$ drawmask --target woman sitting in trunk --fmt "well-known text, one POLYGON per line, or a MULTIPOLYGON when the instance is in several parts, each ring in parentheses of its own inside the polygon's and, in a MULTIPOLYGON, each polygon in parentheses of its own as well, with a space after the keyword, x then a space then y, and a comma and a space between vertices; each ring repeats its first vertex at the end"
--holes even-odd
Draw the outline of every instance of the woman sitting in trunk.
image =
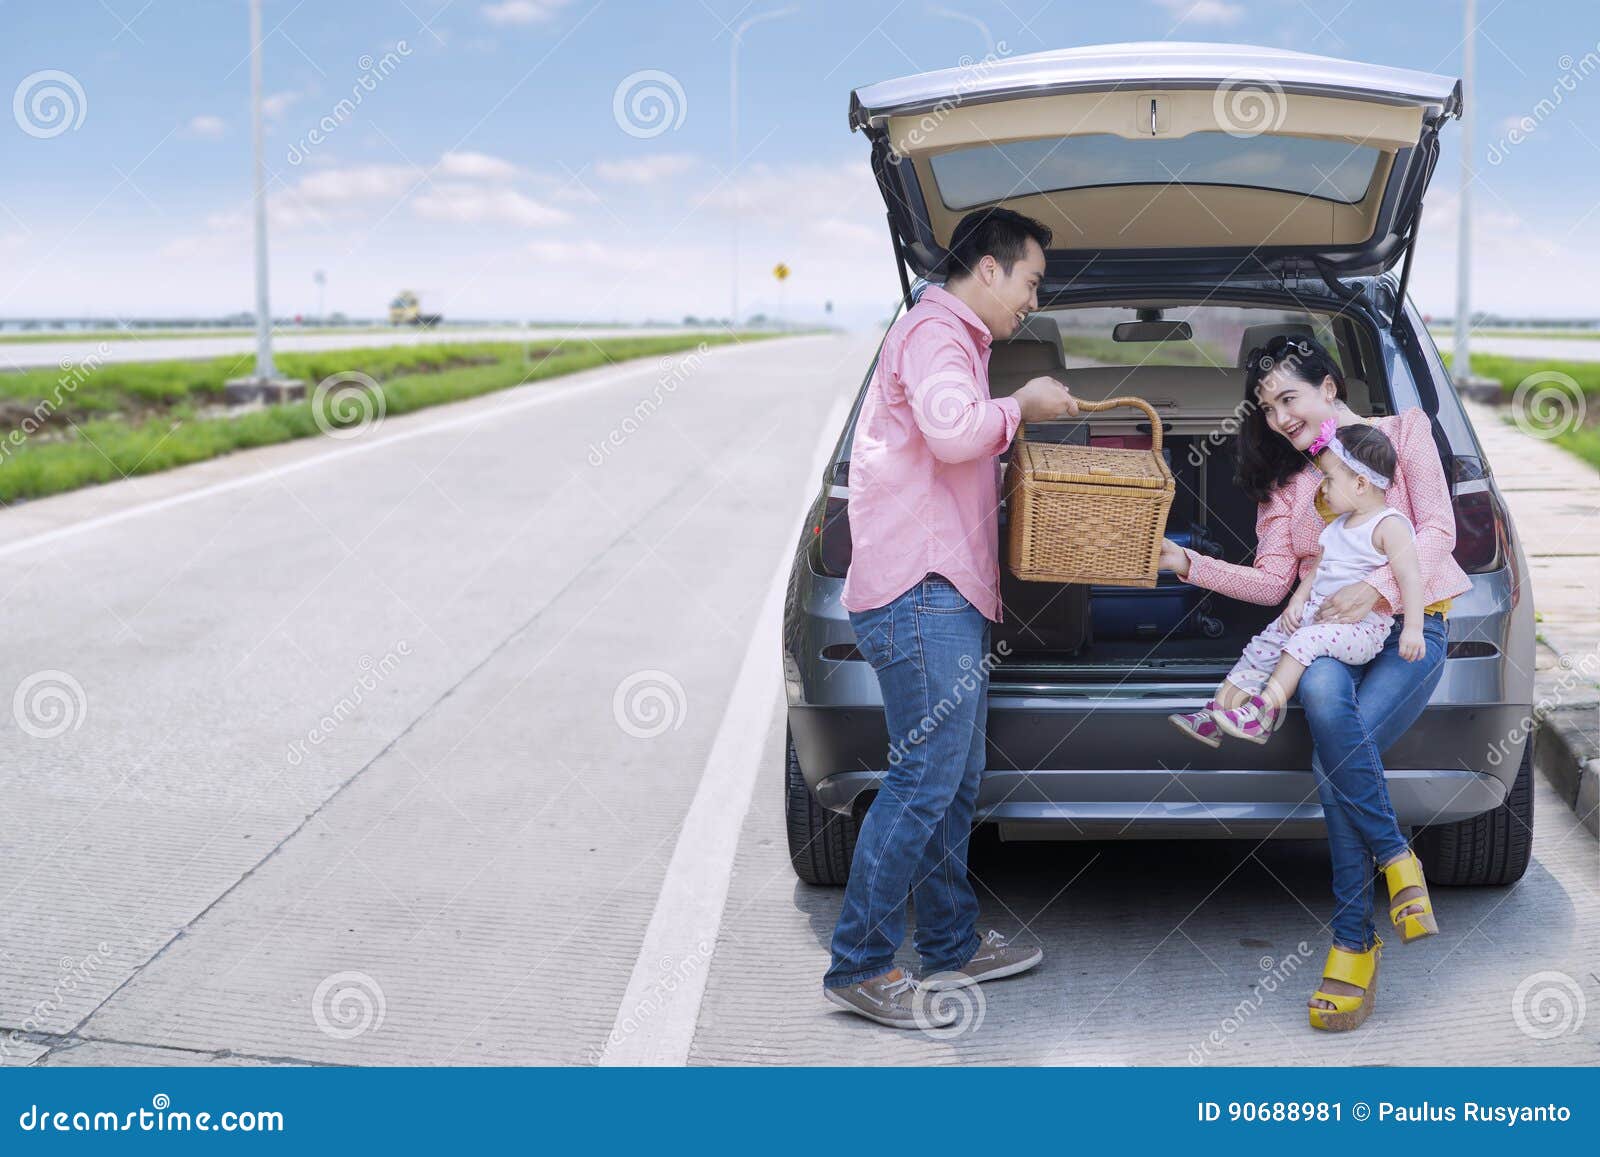
MULTIPOLYGON (((1279 617, 1254 636, 1218 691, 1219 697, 1237 689, 1249 698, 1243 707, 1219 708, 1215 699, 1202 711, 1168 716, 1185 734, 1213 748, 1220 745, 1217 729, 1236 737, 1264 744, 1279 727, 1305 669, 1319 657, 1330 656, 1362 668, 1381 652, 1394 626, 1394 617, 1375 609, 1355 624, 1317 621, 1322 601, 1356 580, 1366 580, 1380 567, 1389 566, 1394 572, 1405 604, 1421 608, 1421 579, 1414 546, 1414 532, 1405 516, 1384 501, 1398 462, 1392 442, 1374 424, 1355 422, 1340 428, 1331 416, 1308 451, 1323 477, 1316 500, 1336 515, 1320 533, 1321 553, 1279 617)), ((1399 641, 1399 654, 1408 661, 1420 661, 1425 654, 1420 611, 1406 615, 1399 641)))
MULTIPOLYGON (((1322 529, 1335 515, 1320 499, 1321 476, 1307 453, 1330 417, 1338 427, 1364 422, 1381 430, 1395 446, 1396 469, 1384 500, 1412 523, 1422 582, 1423 657, 1410 662, 1400 654, 1402 622, 1398 617, 1377 656, 1360 668, 1328 656, 1313 659, 1301 676, 1295 696, 1306 716, 1313 738, 1313 771, 1328 830, 1335 908, 1323 983, 1309 1002, 1310 1025, 1335 1031, 1358 1027, 1371 1012, 1381 943, 1372 921, 1372 866, 1382 865, 1390 893, 1390 918, 1405 943, 1438 930, 1420 864, 1399 828, 1386 788, 1380 756, 1417 720, 1442 675, 1447 639, 1445 617, 1452 597, 1470 589, 1470 581, 1453 559, 1454 521, 1447 484, 1427 415, 1418 409, 1370 420, 1348 409, 1343 373, 1327 351, 1314 341, 1280 335, 1250 354, 1246 378, 1247 409, 1238 435, 1236 484, 1259 502, 1254 565, 1232 565, 1164 540, 1159 565, 1198 586, 1257 604, 1276 605, 1316 567, 1322 529)), ((1385 565, 1324 599, 1314 621, 1355 625, 1376 610, 1414 622, 1414 608, 1404 606, 1392 567, 1385 565)), ((1250 696, 1226 683, 1204 710, 1189 717, 1196 737, 1216 736, 1214 713, 1246 707, 1250 696)))

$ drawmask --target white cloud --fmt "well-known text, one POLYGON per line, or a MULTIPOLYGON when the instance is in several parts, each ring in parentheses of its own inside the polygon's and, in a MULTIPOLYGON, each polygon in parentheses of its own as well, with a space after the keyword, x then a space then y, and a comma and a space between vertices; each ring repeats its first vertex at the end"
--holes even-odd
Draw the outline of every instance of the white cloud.
POLYGON ((696 165, 696 158, 686 154, 660 154, 660 155, 619 160, 595 162, 594 168, 595 174, 603 180, 634 184, 647 184, 688 171, 696 165))
POLYGON ((206 139, 218 139, 226 133, 226 122, 220 117, 208 114, 201 114, 192 118, 185 127, 185 135, 192 137, 206 139))
MULTIPOLYGON (((1600 255, 1592 229, 1576 228, 1564 237, 1532 225, 1480 187, 1473 200, 1472 309, 1515 315, 1594 316, 1600 313, 1600 294, 1591 275, 1600 255)), ((1410 293, 1420 309, 1437 317, 1454 313, 1459 198, 1452 192, 1437 192, 1427 200, 1410 293)))
MULTIPOLYGON (((429 170, 405 164, 374 164, 331 167, 303 174, 299 180, 269 192, 269 223, 276 243, 282 236, 313 230, 377 228, 381 223, 397 229, 406 217, 465 224, 494 224, 538 228, 570 221, 570 214, 498 181, 519 171, 512 163, 483 153, 447 153, 429 170)), ((169 240, 164 255, 194 257, 216 251, 215 241, 225 246, 250 234, 252 210, 247 202, 205 217, 205 234, 169 240)))
POLYGON ((1158 5, 1166 10, 1179 24, 1236 24, 1245 14, 1244 5, 1226 0, 1154 0, 1158 5))
MULTIPOLYGON (((881 195, 865 161, 852 161, 833 164, 796 164, 777 167, 761 164, 750 166, 732 181, 718 185, 705 195, 706 206, 730 212, 737 202, 742 219, 760 220, 795 228, 815 230, 823 220, 847 220, 870 226, 883 221, 884 209, 881 195)), ((886 229, 879 229, 884 238, 888 238, 886 229)))
POLYGON ((578 204, 599 204, 603 200, 597 192, 576 178, 551 177, 546 179, 550 186, 544 195, 550 200, 578 204))
POLYGON ((830 217, 817 220, 813 223, 812 232, 820 240, 857 245, 869 245, 886 242, 888 234, 886 225, 880 228, 872 228, 861 222, 830 217))
POLYGON ((473 224, 492 223, 537 227, 561 223, 570 219, 568 214, 539 202, 513 189, 501 187, 486 188, 461 182, 430 184, 411 199, 412 208, 418 215, 429 219, 473 224))
POLYGON ((567 6, 570 0, 501 0, 501 2, 482 5, 481 11, 485 19, 495 25, 528 25, 545 22, 551 19, 567 6))
POLYGON ((622 262, 630 259, 627 250, 593 241, 566 241, 542 240, 528 243, 527 252, 536 259, 553 263, 607 262, 622 262))
MULTIPOLYGON (((722 316, 729 308, 732 248, 726 222, 733 190, 714 186, 715 173, 694 171, 661 188, 598 181, 591 167, 580 170, 615 211, 575 204, 584 187, 569 174, 519 163, 514 179, 499 179, 500 165, 431 155, 424 164, 336 164, 290 173, 270 192, 273 308, 283 315, 316 310, 313 270, 329 270, 328 307, 361 317, 379 316, 398 286, 412 285, 430 306, 456 318, 528 317, 596 320, 722 316)), ((741 309, 750 313, 784 308, 794 318, 821 318, 824 300, 835 303, 834 319, 863 324, 884 319, 899 294, 880 197, 864 160, 763 166, 741 171, 738 193, 744 207, 739 252, 741 309), (770 271, 781 260, 794 271, 781 290, 770 271)), ((186 233, 133 231, 107 247, 103 239, 66 244, 59 260, 106 270, 86 296, 83 279, 44 268, 28 282, 35 312, 81 312, 87 307, 148 313, 219 315, 250 307, 251 204, 242 198, 221 202, 186 233), (157 260, 182 261, 186 276, 150 284, 147 270, 157 260)), ((0 257, 8 244, 0 228, 0 257)))
POLYGON ((402 196, 421 181, 422 174, 412 166, 395 164, 373 164, 331 169, 308 174, 288 191, 294 199, 310 204, 329 208, 378 200, 392 200, 402 196))
POLYGON ((434 170, 437 174, 464 179, 507 180, 517 176, 518 167, 511 162, 487 154, 467 151, 453 151, 443 154, 434 170))
POLYGON ((295 103, 300 100, 303 94, 292 91, 283 91, 265 96, 262 101, 262 107, 264 118, 269 119, 278 119, 295 103))

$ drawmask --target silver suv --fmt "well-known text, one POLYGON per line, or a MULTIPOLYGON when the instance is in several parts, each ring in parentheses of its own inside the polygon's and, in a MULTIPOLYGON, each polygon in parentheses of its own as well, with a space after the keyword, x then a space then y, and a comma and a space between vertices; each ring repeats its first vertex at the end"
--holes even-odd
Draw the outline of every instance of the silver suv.
MULTIPOLYGON (((1402 824, 1412 826, 1431 879, 1448 884, 1507 884, 1523 875, 1532 845, 1531 747, 1524 724, 1533 699, 1534 619, 1526 563, 1490 470, 1437 351, 1405 291, 1439 130, 1461 110, 1456 80, 1281 51, 1213 45, 1151 44, 1084 48, 1002 59, 868 86, 851 95, 850 124, 871 142, 871 166, 884 196, 905 302, 914 302, 959 217, 976 206, 1002 204, 1045 222, 1054 232, 1039 314, 991 352, 991 392, 998 398, 1040 373, 1055 373, 1085 400, 1135 393, 1155 405, 1179 488, 1167 532, 1234 563, 1251 561, 1256 506, 1232 485, 1232 441, 1245 400, 1243 355, 1277 332, 1317 335, 1342 363, 1352 409, 1371 416, 1419 406, 1428 413, 1454 498, 1457 558, 1473 585, 1452 604, 1445 672, 1419 722, 1384 755, 1389 793, 1402 824)), ((1001 564, 1005 623, 995 627, 988 721, 989 757, 977 813, 1006 839, 1322 837, 1322 814, 1312 782, 1310 733, 1296 707, 1272 744, 1201 748, 1165 722, 1168 713, 1198 709, 1272 610, 1210 595, 1166 576, 1153 592, 1017 582, 1001 564)), ((876 675, 859 654, 839 594, 850 556, 848 459, 860 396, 820 484, 787 595, 783 641, 789 736, 786 799, 791 860, 801 880, 825 885, 846 880, 858 825, 888 764, 889 742, 876 675)), ((1135 410, 1110 410, 1046 433, 1064 439, 1149 437, 1151 425, 1135 410)))

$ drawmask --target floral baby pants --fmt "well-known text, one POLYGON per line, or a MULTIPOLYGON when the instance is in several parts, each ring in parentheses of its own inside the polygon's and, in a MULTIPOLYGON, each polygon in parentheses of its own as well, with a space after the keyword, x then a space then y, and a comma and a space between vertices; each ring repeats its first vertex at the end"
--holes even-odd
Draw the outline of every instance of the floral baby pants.
POLYGON ((1394 623, 1393 616, 1373 611, 1354 624, 1315 623, 1315 615, 1323 600, 1313 594, 1304 607, 1299 628, 1292 632, 1285 631, 1279 616, 1252 639, 1227 677, 1228 681, 1252 696, 1260 693, 1283 653, 1287 652, 1304 666, 1309 666, 1316 657, 1330 656, 1357 667, 1370 662, 1383 648, 1394 623))

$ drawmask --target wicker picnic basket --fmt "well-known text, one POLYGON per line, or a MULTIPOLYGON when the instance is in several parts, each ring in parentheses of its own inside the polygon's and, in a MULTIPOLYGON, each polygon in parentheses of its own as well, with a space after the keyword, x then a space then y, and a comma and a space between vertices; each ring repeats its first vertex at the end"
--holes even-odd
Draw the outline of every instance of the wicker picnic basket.
POLYGON ((1127 406, 1143 409, 1151 421, 1152 449, 1125 449, 1026 442, 1022 425, 1018 429, 1005 483, 1009 524, 1008 563, 1015 576, 1028 581, 1111 584, 1135 587, 1155 587, 1160 546, 1175 490, 1174 478, 1163 457, 1161 421, 1151 404, 1131 395, 1097 402, 1078 401, 1080 413, 1127 406))

